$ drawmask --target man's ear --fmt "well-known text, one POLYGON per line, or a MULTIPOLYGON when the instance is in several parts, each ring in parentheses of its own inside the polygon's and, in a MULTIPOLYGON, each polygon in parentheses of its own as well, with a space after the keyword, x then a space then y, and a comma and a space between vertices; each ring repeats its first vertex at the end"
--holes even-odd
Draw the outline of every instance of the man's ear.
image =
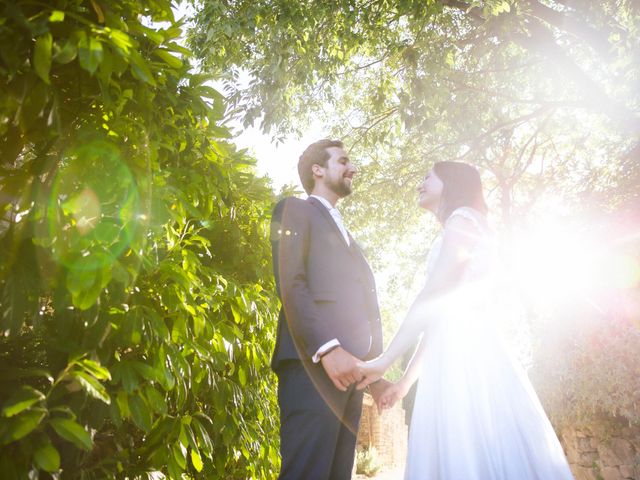
POLYGON ((324 175, 324 171, 323 167, 318 164, 313 164, 312 167, 312 171, 313 175, 319 177, 323 177, 324 175))

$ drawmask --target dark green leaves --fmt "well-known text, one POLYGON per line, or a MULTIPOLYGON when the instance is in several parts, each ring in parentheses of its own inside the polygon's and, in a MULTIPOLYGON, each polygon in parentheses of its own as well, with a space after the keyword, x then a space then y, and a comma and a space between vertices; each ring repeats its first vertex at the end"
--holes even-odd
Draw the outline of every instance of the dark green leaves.
POLYGON ((132 51, 130 57, 131 67, 134 77, 142 81, 151 85, 155 85, 155 80, 151 71, 149 67, 145 61, 138 52, 132 51))
POLYGON ((80 65, 91 74, 95 73, 103 58, 103 50, 102 43, 96 38, 92 36, 88 36, 85 32, 80 32, 80 38, 78 42, 78 53, 80 65))
POLYGON ((277 466, 257 444, 277 445, 275 422, 273 384, 267 370, 276 308, 265 231, 273 196, 266 182, 253 176, 253 162, 228 143, 233 134, 221 123, 227 100, 204 83, 211 78, 189 72, 190 51, 177 43, 182 36, 182 24, 156 24, 172 19, 171 2, 169 1, 61 2, 59 11, 34 2, 11 2, 0 29, 1 58, 0 83, 6 87, 0 107, 0 146, 5 164, 0 174, 0 187, 10 203, 0 209, 0 245, 0 302, 3 306, 0 341, 0 470, 11 479, 64 471, 79 476, 160 471, 173 478, 200 473, 207 478, 272 478, 277 466), (243 445, 238 462, 238 438, 243 445))
POLYGON ((2 415, 6 417, 11 417, 44 400, 45 398, 44 394, 34 388, 27 386, 21 386, 4 404, 2 410, 2 415))
POLYGON ((86 450, 91 450, 93 443, 90 435, 82 426, 73 420, 65 418, 53 418, 48 421, 51 426, 59 436, 73 443, 78 448, 86 450))
POLYGON ((59 50, 54 56, 54 60, 58 63, 62 64, 66 64, 72 61, 76 58, 77 54, 77 46, 75 40, 70 38, 64 42, 63 46, 59 50))
POLYGON ((34 449, 34 459, 37 466, 42 469, 48 472, 57 472, 60 468, 60 455, 53 445, 48 440, 34 449))
POLYGON ((39 77, 46 83, 50 84, 49 73, 51 68, 52 58, 52 36, 50 32, 48 32, 36 38, 33 61, 34 63, 34 68, 39 77))
POLYGON ((4 445, 21 439, 35 430, 46 415, 45 411, 39 410, 21 412, 21 414, 6 420, 2 419, 0 422, 0 445, 4 445))

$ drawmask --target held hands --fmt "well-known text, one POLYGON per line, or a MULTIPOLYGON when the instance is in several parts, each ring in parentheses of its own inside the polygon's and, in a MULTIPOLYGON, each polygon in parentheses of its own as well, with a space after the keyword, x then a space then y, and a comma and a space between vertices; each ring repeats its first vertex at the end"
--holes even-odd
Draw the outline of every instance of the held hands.
POLYGON ((358 362, 358 368, 362 377, 359 381, 357 387, 360 391, 369 385, 379 380, 384 374, 388 367, 387 363, 384 356, 380 356, 375 359, 367 362, 358 362))
POLYGON ((358 367, 360 360, 352 355, 341 347, 337 347, 321 357, 321 363, 325 371, 332 381, 336 388, 342 391, 346 391, 351 384, 359 382, 362 378, 361 374, 358 367))

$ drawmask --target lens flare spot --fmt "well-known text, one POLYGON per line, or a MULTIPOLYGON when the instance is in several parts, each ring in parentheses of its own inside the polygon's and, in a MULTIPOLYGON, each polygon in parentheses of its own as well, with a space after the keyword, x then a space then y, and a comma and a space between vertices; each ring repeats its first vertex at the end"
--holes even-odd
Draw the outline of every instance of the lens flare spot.
POLYGON ((102 139, 95 140, 87 139, 82 145, 64 153, 50 191, 45 214, 48 228, 42 245, 48 247, 54 259, 65 266, 74 268, 78 260, 82 259, 82 268, 92 270, 107 268, 137 240, 144 241, 143 222, 147 215, 140 211, 140 197, 136 180, 123 158, 121 151, 116 145, 102 139))
POLYGON ((73 218, 73 224, 77 230, 81 235, 85 235, 95 227, 99 221, 101 210, 100 202, 94 191, 89 188, 84 188, 81 192, 62 203, 62 208, 65 213, 70 214, 73 218))

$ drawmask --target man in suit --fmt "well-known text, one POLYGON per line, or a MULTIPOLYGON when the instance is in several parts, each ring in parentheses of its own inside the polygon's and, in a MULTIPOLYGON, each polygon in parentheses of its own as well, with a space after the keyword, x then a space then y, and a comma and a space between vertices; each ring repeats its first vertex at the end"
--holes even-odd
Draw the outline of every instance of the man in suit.
MULTIPOLYGON (((360 249, 347 231, 335 206, 339 199, 350 194, 352 180, 356 170, 345 152, 342 142, 334 140, 321 140, 310 145, 299 158, 298 169, 303 186, 310 197, 306 200, 290 197, 279 202, 273 212, 271 230, 274 272, 282 307, 279 318, 276 344, 271 366, 278 377, 278 401, 280 406, 282 467, 279 478, 285 480, 346 480, 351 478, 357 433, 362 407, 362 392, 354 388, 360 377, 356 362, 377 357, 382 352, 382 333, 374 277, 360 249)), ((385 380, 371 386, 370 391, 376 400, 385 386, 385 380)))

